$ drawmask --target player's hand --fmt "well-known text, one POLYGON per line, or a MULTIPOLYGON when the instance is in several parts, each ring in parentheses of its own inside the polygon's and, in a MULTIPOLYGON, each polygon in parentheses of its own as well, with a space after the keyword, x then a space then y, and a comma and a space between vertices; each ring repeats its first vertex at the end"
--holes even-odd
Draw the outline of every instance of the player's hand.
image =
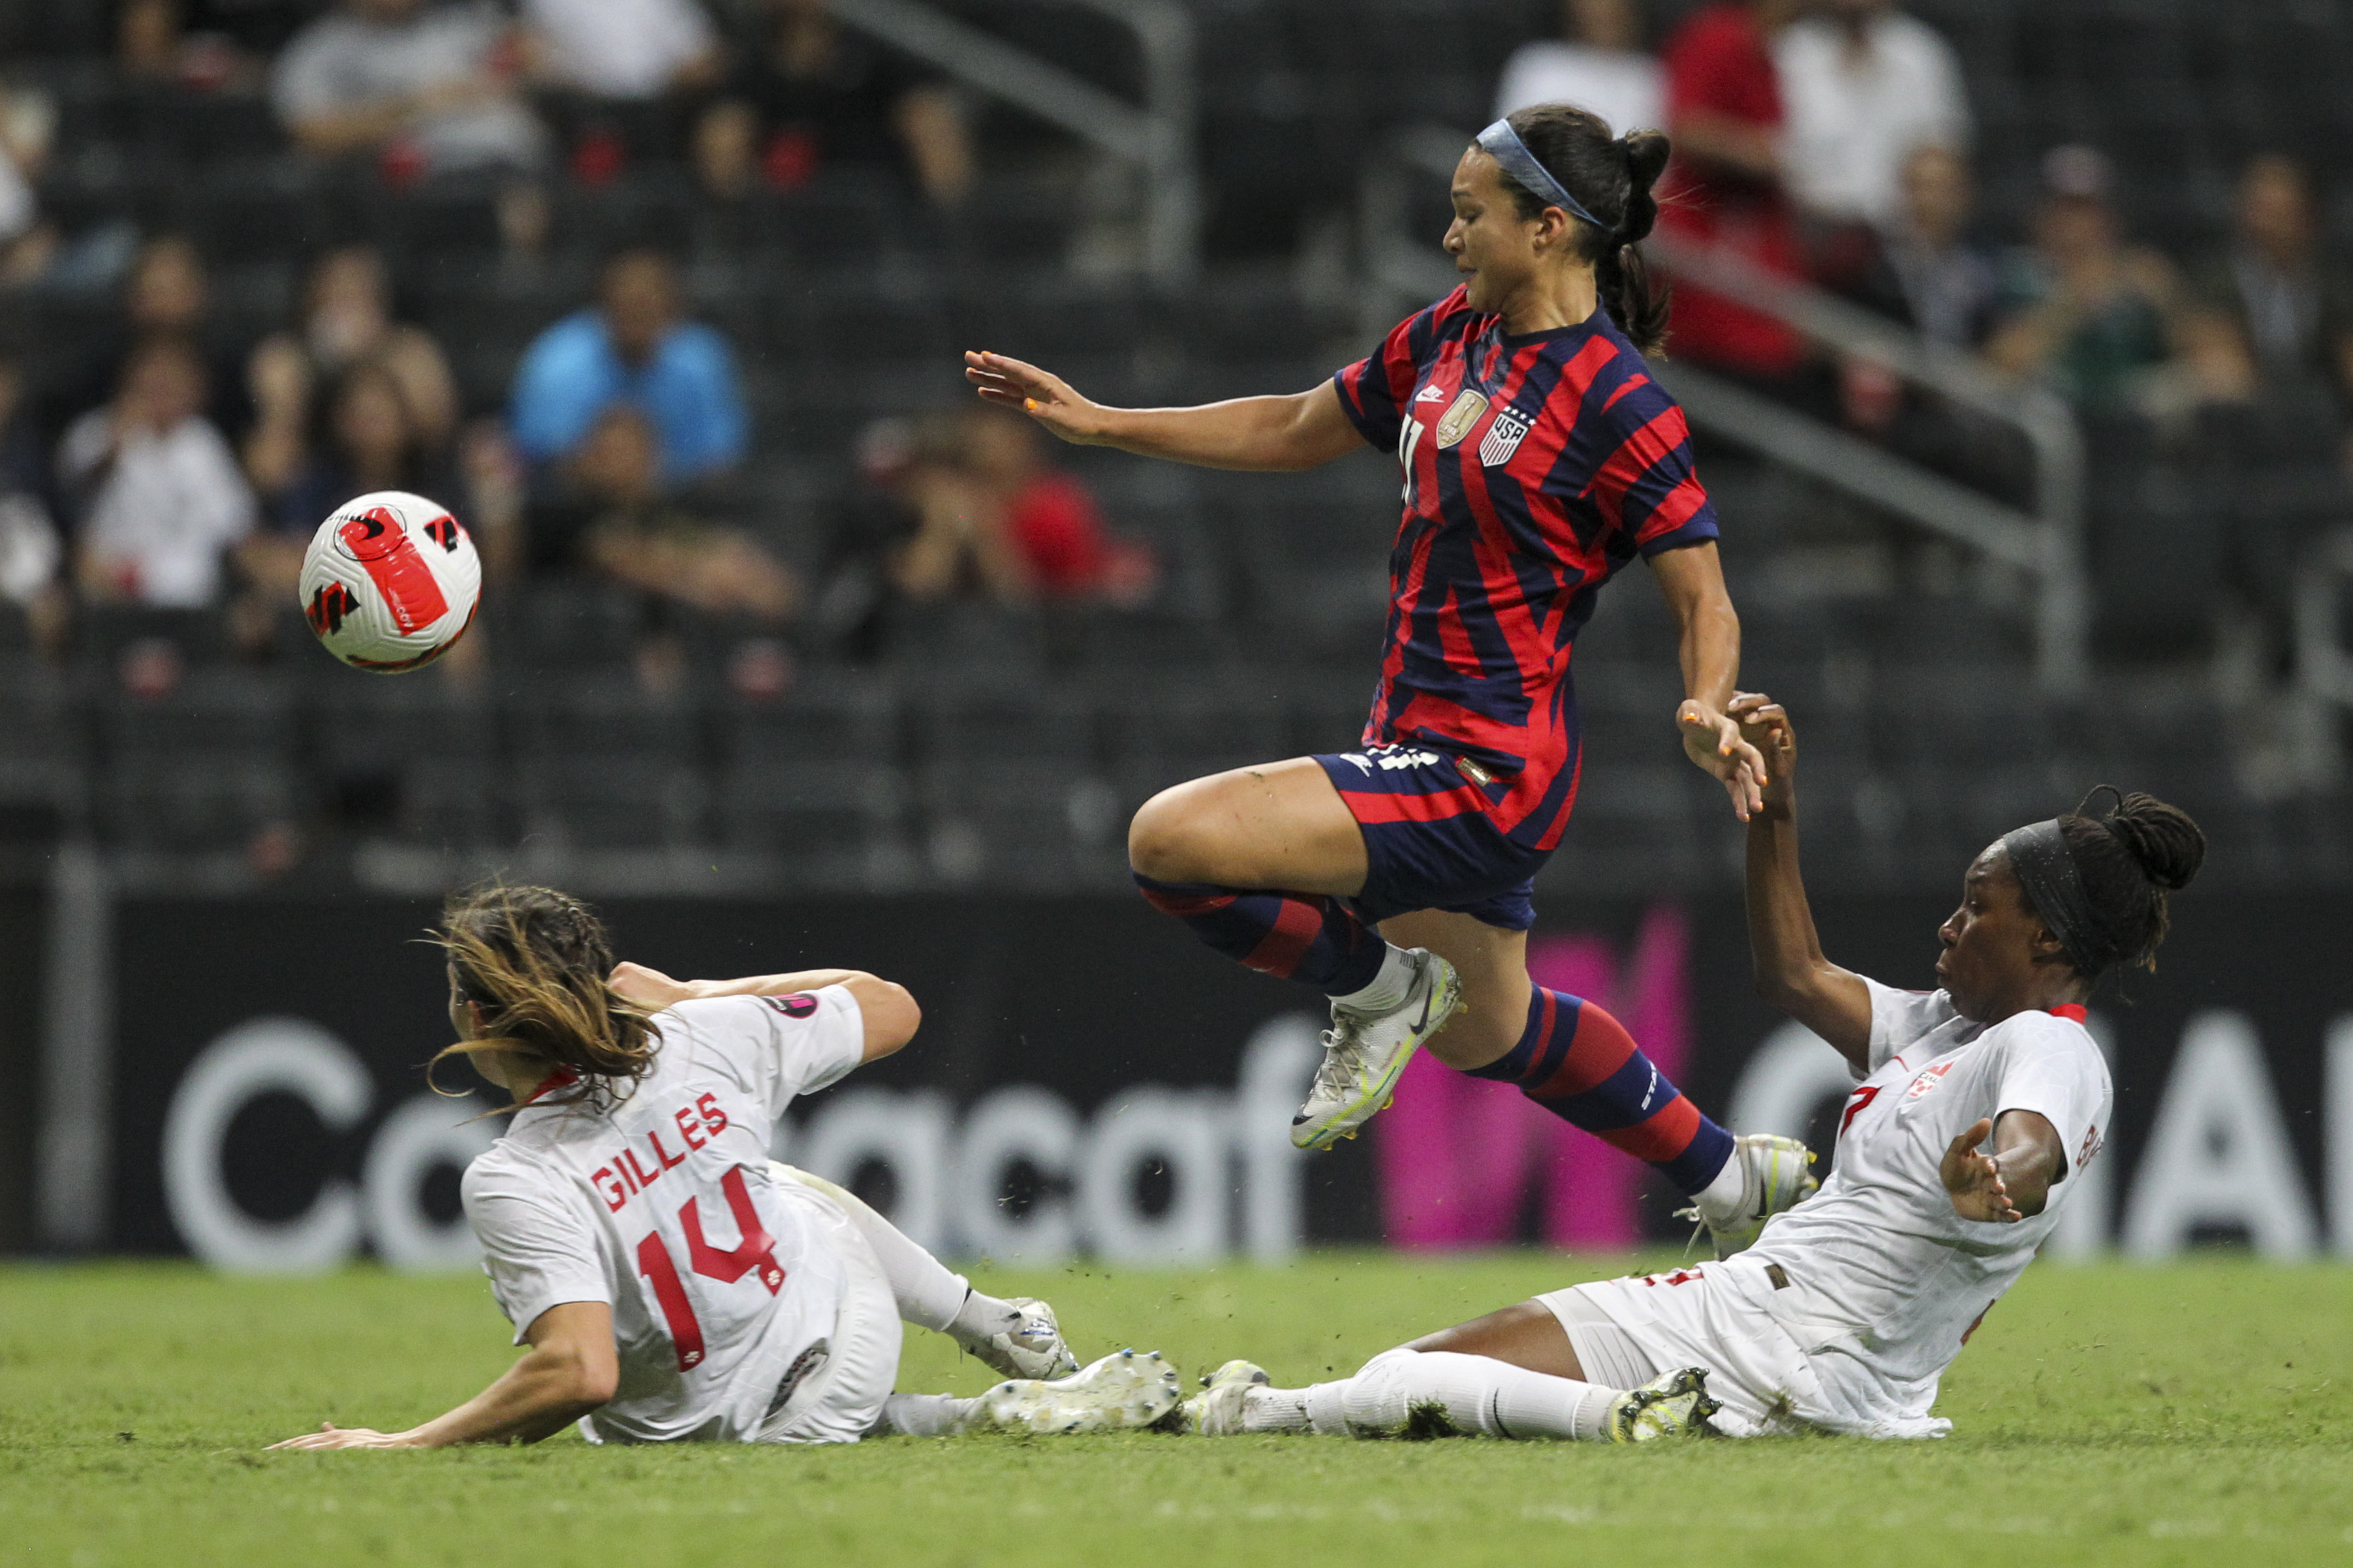
POLYGON ((1765 762, 1756 747, 1742 738, 1740 723, 1695 699, 1687 699, 1679 708, 1676 718, 1686 754, 1695 764, 1725 785, 1737 818, 1746 823, 1762 805, 1767 775, 1765 762))
POLYGON ((1104 408, 1078 394, 1059 377, 1024 362, 992 353, 969 351, 965 355, 966 377, 983 400, 1022 411, 1060 439, 1078 445, 1098 444, 1103 431, 1104 408))
POLYGON ((612 990, 626 1000, 653 1012, 701 994, 697 983, 679 981, 647 966, 626 961, 618 963, 607 980, 612 990))
POLYGON ((2014 1225, 2025 1217, 2011 1201, 2000 1170, 1998 1157, 1980 1152, 1980 1147, 1993 1132, 1993 1121, 1983 1117, 1952 1141, 1941 1161, 1940 1176, 1955 1212, 1963 1219, 2014 1225))
POLYGON ((365 1428, 341 1428, 323 1421, 320 1432, 307 1434, 269 1446, 270 1450, 317 1450, 355 1448, 392 1448, 423 1447, 421 1443, 409 1433, 389 1434, 365 1428))
POLYGON ((1766 781, 1762 794, 1766 805, 1786 806, 1792 797, 1797 752, 1794 730, 1785 710, 1765 694, 1738 692, 1728 706, 1725 714, 1738 724, 1743 739, 1758 752, 1766 765, 1766 781))

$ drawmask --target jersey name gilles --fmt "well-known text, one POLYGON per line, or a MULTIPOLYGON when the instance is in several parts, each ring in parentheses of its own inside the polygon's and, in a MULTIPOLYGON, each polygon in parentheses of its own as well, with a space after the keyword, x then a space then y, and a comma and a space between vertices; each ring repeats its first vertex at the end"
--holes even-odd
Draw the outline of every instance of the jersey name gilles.
POLYGON ((611 1212, 619 1213, 633 1196, 650 1186, 670 1170, 686 1163, 689 1152, 702 1148, 732 1124, 712 1093, 705 1092, 690 1104, 678 1105, 671 1117, 681 1150, 674 1154, 663 1142, 661 1127, 642 1133, 646 1152, 642 1159, 632 1138, 607 1163, 592 1173, 591 1181, 611 1212))

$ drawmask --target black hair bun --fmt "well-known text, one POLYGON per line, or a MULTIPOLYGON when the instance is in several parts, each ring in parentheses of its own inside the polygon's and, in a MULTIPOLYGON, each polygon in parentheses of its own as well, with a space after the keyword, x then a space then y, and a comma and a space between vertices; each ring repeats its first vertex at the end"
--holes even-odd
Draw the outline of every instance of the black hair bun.
POLYGON ((1620 141, 1626 161, 1629 186, 1623 216, 1615 237, 1620 244, 1634 244, 1651 234, 1659 209, 1651 189, 1667 164, 1671 153, 1671 140, 1660 131, 1646 129, 1629 132, 1620 141))
POLYGON ((2104 820, 2104 826, 2118 839, 2150 882, 2168 890, 2179 889, 2191 881, 2200 868, 2206 849, 2206 837, 2189 815, 2143 792, 2124 795, 2116 811, 2104 820))

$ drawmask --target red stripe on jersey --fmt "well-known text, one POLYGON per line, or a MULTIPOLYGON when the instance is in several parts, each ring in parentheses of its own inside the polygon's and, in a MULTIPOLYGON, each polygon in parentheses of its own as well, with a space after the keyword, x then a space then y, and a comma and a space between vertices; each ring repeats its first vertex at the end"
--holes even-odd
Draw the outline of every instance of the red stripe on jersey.
POLYGON ((1695 476, 1686 475, 1661 501, 1639 531, 1637 542, 1643 543, 1678 529, 1705 504, 1708 498, 1695 476))
POLYGON ((2054 1005, 2047 1010, 2051 1015, 2083 1025, 2088 1022, 2088 1011, 2083 1005, 2070 1003, 2054 1005))
POLYGON ((1650 384, 1650 378, 1643 374, 1637 374, 1630 377, 1603 402, 1602 408, 1605 412, 1626 395, 1638 388, 1650 384))
POLYGON ((1630 435, 1599 469, 1584 493, 1594 499, 1612 526, 1620 523, 1623 494, 1651 468, 1688 440, 1688 427, 1681 407, 1671 405, 1658 416, 1630 435))
POLYGON ((1395 795, 1387 793, 1343 791, 1341 795, 1356 822, 1365 825, 1445 820, 1462 816, 1483 814, 1491 805, 1482 793, 1469 785, 1452 789, 1426 795, 1395 795))

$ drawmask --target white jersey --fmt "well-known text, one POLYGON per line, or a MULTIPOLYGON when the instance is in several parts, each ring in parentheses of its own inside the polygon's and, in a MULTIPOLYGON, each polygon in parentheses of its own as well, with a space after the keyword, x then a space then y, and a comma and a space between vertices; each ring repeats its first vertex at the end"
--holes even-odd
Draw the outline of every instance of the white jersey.
POLYGON ((467 1168, 461 1194, 500 1305, 522 1337, 538 1315, 563 1302, 602 1302, 611 1306, 620 1368, 617 1395, 587 1419, 589 1436, 624 1441, 752 1440, 797 1384, 821 1363, 845 1293, 845 1276, 807 1189, 772 1180, 767 1154, 774 1121, 795 1096, 826 1087, 860 1064, 864 1033, 860 1010, 849 992, 836 985, 801 995, 688 1000, 655 1016, 660 1038, 654 1067, 617 1107, 528 1105, 515 1115, 508 1132, 467 1168))
POLYGON ((1809 1357, 1830 1406, 1888 1435, 1932 1435, 1950 1425, 1929 1417, 1939 1378, 1984 1314, 2021 1274, 2056 1226, 2062 1206, 2080 1184, 2069 1179, 2099 1152, 2110 1119, 2113 1094, 2105 1063, 2091 1035, 2076 1017, 2026 1012, 1985 1028, 1960 1016, 1947 993, 1902 992, 1866 980, 1873 1009, 1868 1072, 1843 1107, 1833 1169, 1817 1194, 1772 1220, 1743 1259, 1780 1268, 1790 1288, 1766 1291, 1767 1309, 1809 1357), (2015 1224, 1965 1220, 1955 1213, 1938 1173, 1947 1145, 1976 1121, 2015 1109, 2038 1112, 2056 1129, 2067 1157, 2042 1213, 2015 1224))

